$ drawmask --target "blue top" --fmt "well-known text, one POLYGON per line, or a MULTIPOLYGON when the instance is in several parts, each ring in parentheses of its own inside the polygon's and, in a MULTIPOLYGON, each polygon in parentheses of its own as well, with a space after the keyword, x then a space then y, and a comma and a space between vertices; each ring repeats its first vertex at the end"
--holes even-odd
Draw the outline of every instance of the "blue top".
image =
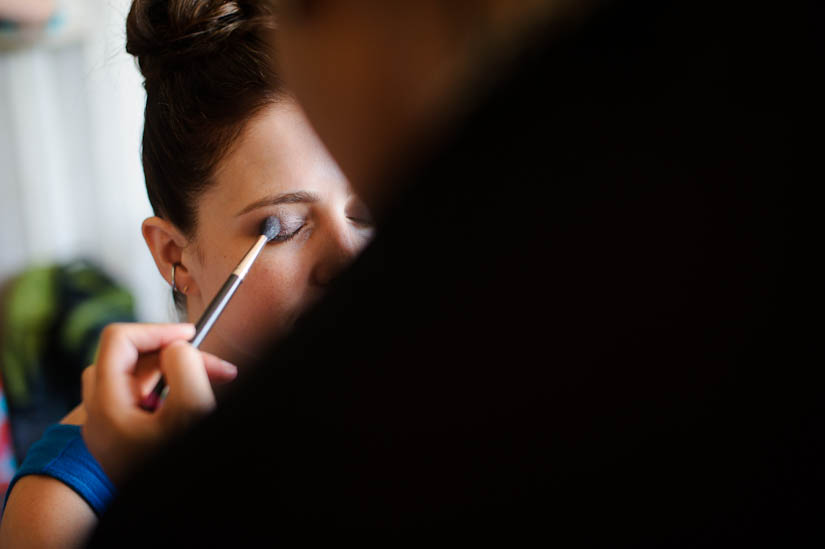
POLYGON ((76 425, 57 424, 48 428, 40 439, 30 447, 23 462, 9 485, 3 506, 4 510, 10 493, 17 481, 24 476, 33 474, 50 476, 61 481, 80 495, 99 517, 115 494, 115 488, 96 460, 89 452, 81 435, 81 427, 76 425))

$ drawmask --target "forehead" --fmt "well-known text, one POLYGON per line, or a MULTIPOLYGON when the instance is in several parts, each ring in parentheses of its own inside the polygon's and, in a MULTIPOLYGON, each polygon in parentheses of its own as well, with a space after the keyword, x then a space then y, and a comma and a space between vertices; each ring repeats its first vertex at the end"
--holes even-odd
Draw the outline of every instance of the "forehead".
POLYGON ((250 203, 271 194, 304 191, 313 192, 323 196, 332 192, 345 191, 347 186, 345 179, 308 122, 303 113, 292 101, 281 101, 264 109, 247 124, 230 152, 220 162, 213 177, 214 182, 201 197, 198 207, 199 212, 205 215, 214 214, 216 209, 225 210, 233 215, 250 203))

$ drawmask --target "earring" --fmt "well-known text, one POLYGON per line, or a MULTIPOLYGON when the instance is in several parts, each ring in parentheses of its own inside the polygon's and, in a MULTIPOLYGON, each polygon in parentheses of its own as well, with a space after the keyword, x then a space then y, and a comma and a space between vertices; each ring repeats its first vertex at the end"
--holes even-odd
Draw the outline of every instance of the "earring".
MULTIPOLYGON (((177 293, 179 291, 176 284, 176 267, 180 265, 180 263, 174 263, 172 267, 172 289, 173 293, 177 293)), ((187 288, 188 290, 188 286, 184 288, 184 294, 187 288)))

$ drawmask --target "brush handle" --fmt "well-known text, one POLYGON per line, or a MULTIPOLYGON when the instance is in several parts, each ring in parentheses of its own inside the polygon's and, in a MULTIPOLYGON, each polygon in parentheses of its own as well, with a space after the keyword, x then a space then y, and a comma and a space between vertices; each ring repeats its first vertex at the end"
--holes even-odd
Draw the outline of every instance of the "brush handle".
MULTIPOLYGON (((256 242, 245 255, 231 275, 227 279, 216 295, 209 304, 195 325, 196 329, 195 335, 190 342, 193 347, 198 348, 203 341, 245 277, 258 255, 269 240, 265 235, 261 235, 256 242)), ((152 391, 139 405, 147 411, 154 411, 163 399, 166 386, 165 380, 162 376, 152 391)))
POLYGON ((228 278, 195 325, 196 331, 194 338, 190 342, 193 347, 198 348, 239 286, 243 279, 233 272, 228 278))
MULTIPOLYGON (((243 280, 241 277, 233 272, 228 278, 195 325, 196 329, 195 336, 189 341, 193 347, 198 348, 208 334, 212 327, 231 298, 243 280)), ((156 409, 163 397, 166 386, 165 380, 162 376, 151 392, 141 403, 141 407, 148 411, 156 409)))

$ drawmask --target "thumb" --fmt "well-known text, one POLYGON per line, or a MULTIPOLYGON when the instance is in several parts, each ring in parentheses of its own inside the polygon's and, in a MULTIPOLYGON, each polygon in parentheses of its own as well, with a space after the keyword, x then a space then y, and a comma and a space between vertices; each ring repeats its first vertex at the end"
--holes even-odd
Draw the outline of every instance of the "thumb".
POLYGON ((211 386, 202 354, 187 342, 181 341, 176 341, 163 349, 160 354, 160 368, 169 389, 168 395, 159 413, 169 417, 175 423, 181 422, 185 423, 209 412, 215 407, 215 399, 211 386))

